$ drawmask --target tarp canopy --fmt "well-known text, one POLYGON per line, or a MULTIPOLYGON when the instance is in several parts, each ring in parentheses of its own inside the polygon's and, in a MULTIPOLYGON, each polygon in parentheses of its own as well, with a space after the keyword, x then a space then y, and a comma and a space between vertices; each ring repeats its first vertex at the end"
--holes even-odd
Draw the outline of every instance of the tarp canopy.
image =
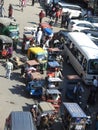
POLYGON ((84 112, 81 108, 77 103, 71 103, 65 102, 63 103, 65 107, 68 111, 70 115, 74 118, 87 118, 86 114, 84 112))
POLYGON ((51 112, 54 112, 55 109, 51 103, 47 102, 40 102, 38 105, 40 109, 42 112, 42 114, 48 113, 47 114, 51 112))
POLYGON ((50 61, 52 62, 48 62, 49 67, 56 68, 57 68, 61 67, 59 63, 56 61, 50 61))
POLYGON ((50 28, 45 28, 43 29, 46 34, 49 35, 53 34, 53 30, 50 28))
POLYGON ((61 92, 57 89, 48 89, 46 90, 48 94, 61 94, 61 92))
POLYGON ((11 115, 11 128, 12 126, 11 130, 37 130, 34 123, 32 119, 32 116, 30 112, 14 111, 16 112, 12 112, 11 115))
POLYGON ((10 37, 4 35, 0 35, 0 39, 2 42, 3 43, 11 43, 12 45, 13 41, 10 37))

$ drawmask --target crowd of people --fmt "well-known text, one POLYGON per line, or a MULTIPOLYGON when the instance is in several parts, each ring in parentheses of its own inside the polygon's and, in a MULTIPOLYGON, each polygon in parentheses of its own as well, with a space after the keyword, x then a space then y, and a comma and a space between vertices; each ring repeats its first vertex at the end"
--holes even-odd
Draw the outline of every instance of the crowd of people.
POLYGON ((54 122, 57 116, 58 115, 54 112, 55 113, 42 113, 38 110, 40 110, 36 104, 35 104, 31 107, 30 111, 32 115, 32 117, 33 117, 35 122, 38 129, 41 130, 47 129, 47 130, 52 128, 54 122))
MULTIPOLYGON (((49 35, 45 34, 42 27, 40 26, 43 21, 44 17, 50 17, 50 22, 51 27, 53 25, 52 22, 53 20, 54 25, 58 23, 59 19, 61 22, 61 28, 63 27, 65 28, 66 26, 66 29, 70 20, 70 14, 69 12, 63 13, 61 8, 57 7, 59 6, 57 5, 51 7, 51 10, 48 10, 48 8, 45 8, 45 12, 44 10, 41 10, 39 13, 39 24, 36 31, 35 29, 33 33, 32 31, 32 40, 26 40, 24 45, 25 45, 24 50, 24 51, 26 55, 29 48, 30 47, 35 46, 39 46, 43 48, 43 49, 47 51, 49 47, 55 47, 55 40, 57 40, 54 35, 56 34, 51 33, 53 34, 49 35)), ((53 122, 55 118, 55 115, 48 115, 50 114, 44 115, 39 115, 41 114, 37 111, 36 110, 36 106, 32 106, 34 107, 30 110, 38 128, 39 129, 47 129, 52 126, 53 122)), ((93 85, 90 90, 90 92, 88 97, 87 102, 88 105, 92 105, 96 103, 96 95, 98 87, 98 79, 95 77, 93 77, 93 85)), ((74 91, 73 91, 76 101, 80 98, 79 97, 84 90, 80 83, 79 83, 74 87, 74 91)), ((5 77, 10 79, 11 77, 11 73, 13 69, 13 65, 10 61, 10 59, 8 59, 6 65, 6 73, 5 77)), ((4 56, 8 55, 10 57, 12 54, 12 48, 6 46, 2 52, 2 56, 6 57, 4 56)), ((13 17, 13 7, 10 3, 8 11, 8 17, 11 18, 13 17)), ((59 70, 55 71, 55 77, 59 77, 63 79, 64 79, 63 74, 62 76, 61 70, 57 69, 59 70)), ((26 0, 20 0, 19 3, 20 6, 22 11, 23 11, 23 7, 26 6, 26 0)), ((23 76, 24 72, 30 70, 30 68, 25 68, 25 66, 22 66, 21 69, 21 76, 23 76)), ((34 0, 32 0, 32 6, 34 6, 34 0)), ((57 47, 61 48, 61 45, 57 44, 60 45, 57 47)), ((7 57, 6 58, 7 60, 7 57)))

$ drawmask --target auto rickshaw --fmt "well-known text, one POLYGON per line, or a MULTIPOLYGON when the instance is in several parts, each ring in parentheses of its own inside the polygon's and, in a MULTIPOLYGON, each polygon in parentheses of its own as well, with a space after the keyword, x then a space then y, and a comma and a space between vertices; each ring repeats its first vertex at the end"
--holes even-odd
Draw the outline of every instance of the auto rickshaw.
POLYGON ((28 95, 36 97, 39 98, 37 97, 42 97, 44 85, 45 85, 44 79, 43 81, 42 79, 40 80, 34 79, 36 80, 32 80, 30 83, 29 81, 27 85, 26 86, 26 91, 30 94, 28 95))
POLYGON ((13 49, 16 49, 17 48, 17 44, 19 41, 19 33, 20 35, 19 30, 19 24, 14 20, 7 17, 0 17, 0 35, 5 35, 9 37, 13 40, 13 49))
POLYGON ((66 130, 86 130, 87 115, 85 113, 82 109, 77 103, 69 102, 63 102, 61 109, 61 113, 62 121, 66 130))
POLYGON ((12 57, 13 51, 13 40, 9 37, 4 35, 0 35, 0 57, 3 58, 8 58, 6 57, 11 58, 12 57), (9 52, 7 50, 9 49, 10 46, 12 49, 12 51, 10 55, 9 56, 9 52), (7 51, 7 52, 5 56, 4 54, 4 50, 7 51))
POLYGON ((50 60, 54 61, 52 60, 58 60, 58 56, 60 56, 62 52, 59 48, 48 48, 48 61, 52 61, 50 60))
POLYGON ((55 89, 61 90, 61 87, 62 79, 61 79, 57 77, 49 77, 47 80, 48 85, 47 83, 47 89, 52 89, 57 88, 55 89))
POLYGON ((27 66, 36 68, 36 71, 40 71, 40 65, 38 61, 36 60, 28 60, 26 63, 27 66))
POLYGON ((25 74, 26 80, 26 84, 31 81, 34 80, 40 80, 44 79, 44 75, 43 75, 39 72, 36 71, 36 68, 33 67, 28 70, 26 70, 26 76, 25 74))
POLYGON ((46 52, 43 48, 39 47, 32 47, 28 49, 28 54, 27 55, 30 60, 37 60, 40 64, 41 70, 46 70, 47 66, 47 60, 48 56, 47 51, 46 52))
POLYGON ((55 110, 55 109, 51 103, 43 101, 42 101, 37 104, 33 104, 33 105, 30 110, 34 119, 38 121, 38 118, 40 120, 39 125, 40 129, 46 129, 44 128, 51 129, 52 125, 54 124, 56 119, 57 119, 57 115, 58 115, 55 110), (47 121, 44 125, 44 123, 47 119, 47 121))
POLYGON ((61 92, 57 89, 53 88, 55 89, 48 89, 46 90, 45 99, 46 101, 52 103, 52 104, 57 111, 59 111, 60 106, 61 102, 61 92))
POLYGON ((59 67, 61 70, 61 65, 56 61, 49 61, 47 64, 47 73, 48 77, 55 77, 55 72, 59 67))
POLYGON ((70 101, 75 101, 74 96, 74 90, 75 84, 76 86, 79 81, 81 83, 82 82, 80 77, 77 75, 67 75, 66 79, 67 77, 67 82, 66 95, 67 99, 72 100, 70 101))

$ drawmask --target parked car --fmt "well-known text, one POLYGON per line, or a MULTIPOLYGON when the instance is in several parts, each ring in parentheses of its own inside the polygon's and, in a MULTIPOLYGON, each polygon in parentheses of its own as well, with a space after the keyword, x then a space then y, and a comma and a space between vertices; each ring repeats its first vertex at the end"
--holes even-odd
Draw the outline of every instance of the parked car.
POLYGON ((64 12, 70 12, 71 14, 70 18, 71 17, 72 18, 76 18, 80 16, 81 13, 82 15, 82 8, 80 6, 67 3, 63 2, 58 2, 59 7, 62 8, 63 13, 64 12))
POLYGON ((84 19, 88 21, 91 22, 97 29, 98 27, 98 17, 94 16, 90 17, 88 17, 84 19))
POLYGON ((73 31, 71 32, 75 31, 80 32, 81 30, 88 29, 97 30, 97 28, 91 23, 87 21, 83 20, 71 20, 69 23, 68 27, 68 31, 73 31))
POLYGON ((86 29, 81 31, 81 32, 86 33, 84 34, 88 34, 87 35, 98 47, 98 31, 86 29))

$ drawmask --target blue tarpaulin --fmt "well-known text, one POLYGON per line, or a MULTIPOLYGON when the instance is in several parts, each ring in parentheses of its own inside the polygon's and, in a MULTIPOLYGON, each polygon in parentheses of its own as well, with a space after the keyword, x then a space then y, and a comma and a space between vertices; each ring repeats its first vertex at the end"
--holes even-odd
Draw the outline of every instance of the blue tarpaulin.
POLYGON ((54 34, 53 33, 53 32, 51 28, 44 28, 44 32, 48 35, 54 34))

